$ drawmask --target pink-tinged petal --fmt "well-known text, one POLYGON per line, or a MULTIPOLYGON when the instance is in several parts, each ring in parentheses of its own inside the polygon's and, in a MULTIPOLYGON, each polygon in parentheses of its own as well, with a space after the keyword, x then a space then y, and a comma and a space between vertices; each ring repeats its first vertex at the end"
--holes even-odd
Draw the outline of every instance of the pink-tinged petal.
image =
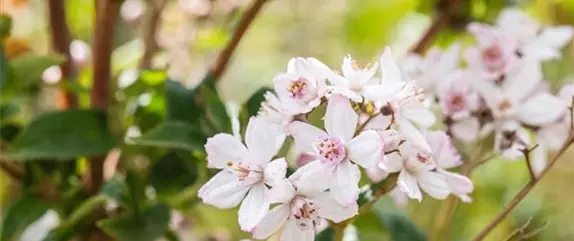
POLYGON ((279 230, 281 226, 283 226, 287 220, 290 214, 290 204, 283 204, 275 207, 268 212, 260 221, 251 232, 255 239, 265 239, 269 237, 279 230))
POLYGON ((359 103, 363 101, 363 98, 360 93, 354 91, 349 88, 350 87, 344 86, 329 86, 328 93, 327 97, 330 98, 330 96, 339 95, 349 99, 350 100, 356 103, 359 103))
POLYGON ((357 125, 358 119, 358 115, 353 109, 349 100, 341 96, 337 95, 332 95, 329 100, 326 111, 325 116, 325 128, 330 136, 335 136, 343 139, 345 142, 351 140, 355 131, 357 125))
POLYGON ((446 180, 445 176, 436 172, 428 171, 422 171, 424 172, 417 173, 416 177, 420 188, 424 190, 427 194, 434 198, 439 199, 444 199, 452 192, 446 180))
POLYGON ((316 197, 312 199, 317 208, 318 213, 317 214, 318 216, 332 221, 336 223, 346 220, 358 214, 358 206, 356 203, 352 205, 345 207, 340 205, 340 204, 327 194, 316 197))
POLYGON ((414 122, 419 126, 423 128, 428 128, 432 126, 436 121, 436 118, 434 114, 427 108, 421 103, 421 105, 414 108, 407 108, 403 110, 402 109, 401 115, 406 118, 414 122))
MULTIPOLYGON (((546 148, 550 150, 556 150, 561 147, 568 137, 570 129, 570 120, 567 115, 564 119, 558 122, 547 125, 540 128, 537 134, 538 143, 543 143, 546 148)), ((568 111, 565 114, 569 115, 568 111)))
POLYGON ((397 149, 404 140, 403 136, 396 130, 392 129, 387 129, 389 130, 378 131, 378 133, 383 143, 383 151, 388 152, 397 149))
POLYGON ((542 72, 540 64, 537 60, 530 58, 523 58, 516 68, 512 69, 510 73, 508 73, 507 79, 503 83, 502 89, 508 97, 516 101, 520 101, 526 97, 530 96, 540 83, 542 79, 542 72))
POLYGON ((353 78, 356 71, 353 63, 354 61, 350 55, 348 55, 344 57, 343 62, 341 68, 342 74, 348 79, 352 79, 352 76, 353 78))
POLYGON ((422 199, 422 195, 418 186, 417 181, 413 176, 406 171, 402 170, 400 173, 397 181, 397 185, 400 190, 406 194, 409 198, 418 200, 420 202, 422 199))
POLYGON ((546 60, 555 59, 560 57, 560 49, 568 43, 572 37, 573 32, 573 28, 570 26, 560 26, 556 27, 548 27, 543 29, 542 31, 534 41, 526 45, 523 49, 525 55, 527 56, 536 58, 542 60, 546 60))
POLYGON ((387 171, 386 171, 379 166, 377 165, 378 166, 371 167, 367 169, 366 170, 367 177, 369 178, 371 182, 378 182, 382 180, 388 176, 388 175, 387 171))
POLYGON ((217 189, 227 184, 232 182, 236 182, 238 178, 235 174, 226 170, 222 170, 215 175, 199 189, 198 193, 198 197, 202 198, 217 189))
POLYGON ((333 183, 330 190, 333 198, 343 206, 347 207, 348 206, 355 204, 359 194, 359 190, 358 183, 360 179, 361 175, 358 166, 348 161, 343 161, 337 165, 335 171, 335 175, 333 179, 333 183))
POLYGON ((407 206, 408 202, 408 196, 397 187, 396 187, 390 191, 389 194, 389 195, 393 200, 395 204, 398 208, 404 208, 407 206))
POLYGON ((332 185, 332 180, 335 175, 335 171, 336 165, 327 165, 318 160, 316 160, 300 168, 294 173, 289 177, 289 179, 297 189, 297 192, 306 196, 310 197, 320 195, 332 185))
POLYGON ((515 7, 511 7, 502 10, 499 14, 495 24, 500 27, 504 31, 510 33, 515 36, 522 41, 531 41, 536 35, 539 29, 539 25, 536 20, 529 16, 521 10, 515 7))
POLYGON ((459 139, 465 142, 470 142, 475 141, 478 137, 480 126, 478 119, 474 118, 470 117, 472 118, 467 118, 460 120, 457 121, 451 125, 451 132, 453 136, 457 139, 459 139))
POLYGON ((550 94, 546 93, 538 93, 523 103, 518 112, 518 118, 522 121, 528 124, 533 125, 542 125, 550 123, 557 120, 559 118, 567 111, 567 107, 564 101, 550 94))
POLYGON ((572 103, 572 99, 574 98, 574 80, 572 79, 570 79, 570 84, 563 85, 561 89, 560 89, 558 93, 558 97, 567 102, 569 107, 572 103))
POLYGON ((392 173, 397 172, 402 170, 404 166, 404 157, 396 152, 386 155, 385 158, 379 163, 378 167, 389 173, 392 173))
POLYGON ((254 185, 249 191, 245 198, 241 204, 238 213, 239 225, 243 231, 251 231, 260 220, 267 214, 269 207, 269 200, 266 195, 267 189, 264 183, 259 183, 254 185))
POLYGON ((306 222, 305 228, 303 228, 298 225, 296 220, 291 220, 290 218, 287 222, 282 232, 280 240, 283 241, 313 241, 315 236, 314 227, 310 220, 306 220, 301 222, 306 222))
POLYGON ((461 195, 470 193, 474 190, 474 186, 471 180, 467 177, 463 175, 439 169, 439 173, 443 175, 446 179, 446 181, 448 185, 451 189, 453 193, 457 195, 461 195))
POLYGON ((296 193, 296 191, 293 185, 289 179, 283 178, 285 179, 276 180, 276 181, 272 187, 268 190, 267 195, 269 199, 270 203, 288 203, 295 197, 296 193))
POLYGON ((245 147, 240 141, 230 134, 220 133, 208 139, 205 147, 207 154, 208 164, 208 168, 218 168, 220 169, 226 167, 226 163, 231 161, 234 162, 238 160, 249 160, 250 158, 249 153, 245 147))
POLYGON ((476 91, 483 97, 487 105, 492 108, 496 108, 499 103, 503 100, 504 97, 502 92, 492 81, 480 79, 476 79, 475 81, 471 81, 471 83, 476 91))
POLYGON ((382 160, 382 148, 383 144, 377 132, 373 130, 368 130, 362 132, 357 136, 350 141, 347 145, 347 149, 349 157, 352 161, 361 166, 367 168, 374 166, 380 161, 382 160))
POLYGON ((385 102, 393 100, 394 96, 405 87, 405 82, 400 82, 394 82, 386 83, 378 85, 374 85, 364 86, 362 91, 362 95, 368 100, 385 102))
POLYGON ((219 173, 222 176, 211 178, 216 180, 207 183, 199 190, 198 195, 201 200, 205 203, 209 204, 222 209, 236 207, 243 199, 251 187, 252 183, 241 181, 237 178, 226 183, 223 183, 223 180, 229 178, 220 173, 222 172, 227 172, 224 170, 219 173), (222 185, 216 185, 218 184, 224 184, 222 185))
POLYGON ((246 130, 245 139, 246 144, 253 158, 252 162, 263 166, 270 161, 273 156, 277 154, 278 151, 282 146, 285 139, 285 135, 282 130, 281 126, 275 123, 269 122, 262 118, 255 117, 251 117, 246 130))
POLYGON ((299 78, 299 75, 298 75, 294 73, 282 73, 277 75, 273 78, 274 88, 278 98, 283 101, 287 99, 291 99, 291 93, 289 90, 291 85, 293 81, 299 78))
POLYGON ((402 75, 400 71, 400 69, 393 56, 391 49, 388 47, 386 47, 380 59, 381 72, 382 78, 382 83, 385 85, 390 84, 394 82, 402 82, 402 75))
POLYGON ((263 175, 264 181, 267 184, 272 186, 278 180, 284 179, 286 174, 287 167, 287 163, 285 159, 284 158, 280 158, 270 162, 265 166, 263 175))
POLYGON ((532 151, 530 155, 530 163, 532 168, 535 175, 535 176, 539 176, 542 171, 546 168, 548 156, 547 149, 544 145, 540 145, 532 151))
POLYGON ((399 125, 399 129, 402 135, 404 135, 412 144, 413 145, 425 151, 430 153, 431 151, 430 145, 428 143, 425 138, 421 133, 410 121, 403 118, 397 116, 395 120, 398 125, 399 125))
POLYGON ((438 166, 446 169, 456 167, 462 164, 461 158, 457 151, 453 145, 449 136, 445 132, 441 131, 432 131, 427 133, 426 137, 431 147, 433 153, 433 157, 438 166))
POLYGON ((313 145, 315 143, 321 138, 326 137, 327 133, 322 130, 307 123, 299 121, 294 121, 288 125, 287 129, 294 139, 298 150, 308 152, 314 152, 313 145))
POLYGON ((390 125, 392 120, 392 116, 390 115, 385 115, 379 114, 374 117, 366 124, 365 129, 381 130, 382 131, 387 129, 390 125))

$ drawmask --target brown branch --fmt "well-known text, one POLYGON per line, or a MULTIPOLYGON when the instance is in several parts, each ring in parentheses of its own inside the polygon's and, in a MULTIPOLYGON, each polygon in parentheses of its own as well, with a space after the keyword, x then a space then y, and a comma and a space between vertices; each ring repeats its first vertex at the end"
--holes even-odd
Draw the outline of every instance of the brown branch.
MULTIPOLYGON (((118 14, 121 2, 117 0, 97 0, 96 21, 93 45, 93 81, 91 97, 91 104, 92 108, 107 111, 109 100, 109 88, 111 80, 111 53, 112 53, 115 24, 118 14)), ((103 181, 103 162, 106 157, 93 157, 88 160, 89 164, 84 179, 84 183, 87 193, 97 192, 103 181)))
POLYGON ((227 68, 229 61, 236 49, 240 41, 251 24, 260 11, 267 0, 255 0, 255 1, 248 11, 244 14, 233 34, 231 39, 227 45, 220 53, 216 61, 215 66, 211 70, 212 78, 217 81, 220 78, 227 68))
POLYGON ((531 164, 531 161, 530 156, 531 152, 539 146, 537 143, 536 145, 530 148, 525 148, 521 150, 521 151, 525 158, 525 161, 527 165, 529 171, 530 179, 531 181, 536 179, 536 176, 531 164))
POLYGON ((151 8, 147 19, 147 23, 143 37, 145 49, 140 65, 140 68, 145 69, 151 68, 151 64, 153 55, 157 52, 159 48, 158 44, 156 40, 156 34, 161 15, 162 12, 167 2, 166 0, 151 0, 151 8))
POLYGON ((438 15, 434 20, 431 25, 423 36, 410 52, 412 52, 417 54, 421 54, 428 48, 432 41, 442 28, 446 27, 451 20, 454 13, 457 9, 460 4, 463 0, 444 0, 444 7, 440 9, 437 14, 438 15))
POLYGON ((574 133, 570 133, 569 137, 567 139, 563 145, 558 151, 555 155, 550 161, 547 166, 540 174, 538 178, 532 179, 521 190, 506 206, 477 236, 472 241, 478 241, 482 240, 512 211, 529 193, 544 176, 548 173, 551 168, 557 161, 566 151, 571 144, 574 143, 574 133))
POLYGON ((17 181, 19 181, 23 179, 25 174, 23 167, 14 163, 6 162, 1 161, 3 162, 0 162, 0 168, 13 179, 17 181))
MULTIPOLYGON (((49 0, 48 6, 49 12, 49 18, 52 42, 53 47, 56 52, 65 57, 65 61, 60 66, 62 73, 62 81, 74 82, 76 78, 77 72, 71 56, 70 49, 71 36, 66 19, 65 2, 62 0, 49 0)), ((73 108, 77 107, 78 103, 77 98, 73 92, 74 91, 66 90, 66 86, 60 88, 58 95, 58 106, 63 109, 73 108)))

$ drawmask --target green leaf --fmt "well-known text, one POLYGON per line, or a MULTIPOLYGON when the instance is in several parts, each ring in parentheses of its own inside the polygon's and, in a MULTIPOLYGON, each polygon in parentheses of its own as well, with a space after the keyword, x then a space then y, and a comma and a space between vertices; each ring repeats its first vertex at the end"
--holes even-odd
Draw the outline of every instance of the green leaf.
POLYGON ((74 235, 74 234, 78 232, 78 230, 69 226, 65 225, 64 225, 51 230, 50 231, 42 240, 43 241, 69 241, 74 235))
POLYGON ((100 191, 100 194, 107 197, 112 199, 119 203, 122 206, 127 207, 129 200, 128 201, 129 197, 128 191, 129 192, 127 184, 120 177, 116 175, 103 185, 100 191))
POLYGON ((245 104, 245 108, 247 111, 249 116, 255 116, 259 110, 260 108, 261 103, 266 100, 265 99, 264 94, 269 91, 273 92, 274 91, 270 88, 266 87, 263 87, 258 90, 249 98, 245 104))
POLYGON ((130 215, 121 216, 116 218, 112 218, 99 221, 97 224, 103 231, 119 241, 153 241, 163 236, 168 229, 169 217, 170 215, 168 207, 160 204, 149 207, 143 214, 142 219, 137 219, 130 215))
POLYGON ((335 233, 333 228, 330 226, 316 235, 315 238, 316 241, 330 241, 334 240, 335 233))
POLYGON ((9 74, 5 88, 2 88, 2 93, 17 92, 30 87, 38 83, 39 82, 44 71, 49 67, 60 64, 65 60, 63 57, 55 55, 47 56, 40 56, 32 54, 26 54, 28 55, 19 56, 8 62, 9 74))
POLYGON ((216 91, 204 86, 201 86, 201 93, 205 106, 205 117, 208 123, 214 127, 218 132, 231 132, 231 122, 230 118, 227 113, 225 105, 216 91))
POLYGON ((65 223, 70 226, 74 226, 80 223, 84 219, 91 214, 96 210, 103 208, 107 201, 108 197, 101 195, 97 195, 89 198, 80 204, 69 216, 65 223))
POLYGON ((72 160, 79 156, 94 156, 106 154, 110 149, 114 147, 114 141, 108 130, 106 118, 103 112, 92 110, 68 110, 49 113, 41 115, 31 122, 23 132, 16 139, 11 147, 4 156, 5 159, 14 160, 54 159, 61 160, 72 160))
POLYGON ((179 241, 180 239, 179 240, 179 236, 175 231, 170 230, 166 231, 166 232, 164 236, 166 240, 171 241, 179 241))
POLYGON ((134 170, 128 170, 126 177, 126 182, 128 187, 129 195, 129 204, 128 208, 132 210, 135 217, 139 219, 143 211, 142 209, 145 204, 146 197, 145 195, 146 181, 144 175, 139 173, 134 170))
POLYGON ((195 100, 195 91, 185 88, 181 83, 171 80, 165 81, 165 92, 166 104, 167 116, 168 120, 182 121, 191 123, 198 119, 201 113, 200 108, 196 105, 195 100))
POLYGON ((139 75, 139 79, 144 82, 150 86, 156 86, 166 82, 167 78, 167 75, 164 70, 142 70, 139 75))
POLYGON ((11 31, 12 25, 12 20, 10 16, 4 15, 0 15, 0 39, 4 39, 5 37, 9 36, 11 31))
POLYGON ((198 161, 196 157, 187 153, 177 153, 172 151, 160 158, 151 168, 150 180, 152 185, 156 190, 159 195, 172 195, 180 193, 184 188, 191 185, 196 181, 198 173, 197 166, 198 161))
POLYGON ((33 195, 25 195, 10 206, 7 211, 2 221, 0 233, 0 241, 18 240, 17 237, 32 223, 44 215, 49 208, 49 205, 33 195))
POLYGON ((134 138, 133 142, 138 145, 174 148, 179 148, 192 151, 202 149, 205 142, 205 139, 202 134, 198 131, 190 124, 177 121, 169 121, 161 124, 138 138, 134 138))
POLYGON ((7 123, 9 124, 5 124, 0 127, 0 139, 7 142, 12 142, 21 130, 22 129, 21 126, 18 125, 13 123, 7 123))
POLYGON ((397 211, 389 211, 385 212, 376 210, 375 213, 383 223, 385 227, 390 233, 392 240, 397 241, 423 241, 427 240, 425 233, 411 221, 408 217, 401 213, 397 211))
MULTIPOLYGON (((1 94, 8 80, 7 79, 9 75, 7 66, 8 66, 7 60, 4 52, 4 48, 3 44, 0 44, 0 94, 1 94)), ((1 98, 3 96, 1 95, 0 95, 1 98)))
POLYGON ((4 103, 0 105, 0 121, 3 121, 1 122, 8 120, 16 115, 20 110, 19 106, 12 102, 8 102, 10 103, 4 103))

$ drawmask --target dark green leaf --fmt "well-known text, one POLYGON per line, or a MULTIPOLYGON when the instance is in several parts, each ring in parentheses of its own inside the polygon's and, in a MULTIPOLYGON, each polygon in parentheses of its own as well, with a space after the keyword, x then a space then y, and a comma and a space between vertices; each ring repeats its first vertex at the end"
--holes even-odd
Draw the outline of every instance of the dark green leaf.
POLYGON ((205 105, 205 117, 208 123, 219 132, 231 132, 231 122, 230 118, 227 113, 225 105, 216 91, 210 89, 206 87, 202 87, 200 91, 205 105))
POLYGON ((51 230, 42 240, 43 241, 67 241, 71 239, 78 230, 69 226, 61 226, 51 230))
POLYGON ((197 172, 197 160, 194 156, 187 153, 177 153, 172 151, 162 157, 152 166, 150 178, 151 183, 159 195, 171 195, 179 193, 186 187, 191 185, 196 181, 198 173, 197 172))
POLYGON ((18 125, 13 123, 7 123, 9 124, 5 124, 0 127, 0 139, 7 142, 12 142, 16 136, 17 136, 21 129, 21 126, 18 125))
POLYGON ((66 221, 66 224, 70 226, 75 226, 91 214, 96 210, 103 208, 107 201, 108 197, 101 195, 97 195, 89 198, 80 204, 70 215, 66 221))
POLYGON ((127 206, 129 201, 128 200, 129 196, 128 191, 128 187, 126 183, 118 176, 113 176, 115 177, 111 178, 108 182, 103 185, 100 191, 101 195, 103 195, 115 200, 116 201, 122 206, 127 206))
POLYGON ((8 120, 16 115, 20 110, 19 106, 14 103, 10 102, 8 103, 4 103, 0 105, 0 121, 3 121, 1 122, 8 120))
POLYGON ((49 208, 49 205, 33 195, 25 195, 18 200, 9 207, 2 221, 2 224, 0 232, 0 241, 18 240, 17 237, 32 223, 44 215, 49 208))
POLYGON ((391 211, 385 212, 379 211, 375 211, 376 214, 383 223, 385 227, 390 233, 392 240, 397 241, 424 241, 427 239, 425 233, 412 222, 408 217, 401 213, 397 211, 391 211))
POLYGON ((170 230, 166 231, 166 232, 164 236, 166 240, 171 241, 179 241, 180 239, 179 240, 179 235, 175 232, 171 230, 170 230))
POLYGON ((54 112, 45 114, 40 116, 31 122, 25 130, 16 139, 11 147, 4 156, 5 159, 26 161, 24 160, 45 159, 72 160, 79 156, 93 156, 106 154, 114 145, 114 141, 108 130, 106 118, 104 113, 94 110, 68 110, 66 111, 54 112))
POLYGON ((331 227, 329 227, 327 228, 316 235, 315 238, 316 241, 333 241, 335 237, 334 236, 335 233, 333 228, 331 227))
POLYGON ((10 75, 5 86, 2 89, 2 93, 7 93, 4 91, 9 91, 16 92, 34 85, 38 83, 44 71, 49 67, 59 64, 64 61, 63 57, 54 55, 52 56, 40 56, 32 54, 26 54, 28 55, 19 56, 8 62, 8 67, 10 71, 10 75))
POLYGON ((197 150, 202 149, 205 142, 205 139, 202 134, 195 129, 191 124, 175 121, 169 121, 161 124, 138 138, 134 138, 133 142, 138 145, 153 146, 173 148, 179 148, 189 150, 197 150))
MULTIPOLYGON (((6 84, 8 80, 7 79, 9 75, 8 70, 8 63, 5 55, 4 50, 3 44, 0 44, 0 93, 2 93, 2 91, 5 87, 6 84)), ((0 97, 2 96, 1 94, 0 97)))
POLYGON ((4 15, 0 15, 0 39, 4 39, 5 37, 9 36, 11 31, 12 25, 12 20, 10 16, 4 15))
POLYGON ((142 219, 137 219, 130 215, 127 215, 119 217, 102 220, 98 222, 98 226, 105 232, 119 241, 153 241, 164 235, 168 229, 169 217, 169 208, 163 205, 155 205, 148 208, 143 214, 142 219))
POLYGON ((140 218, 142 211, 146 198, 145 193, 146 181, 144 176, 134 170, 128 170, 126 177, 126 182, 128 187, 130 204, 129 207, 133 212, 136 218, 140 218))
POLYGON ((182 121, 191 123, 198 119, 201 112, 199 108, 195 102, 195 91, 185 88, 181 83, 171 80, 165 81, 165 92, 166 104, 167 116, 168 120, 182 121))
POLYGON ((266 87, 262 87, 253 94, 247 101, 244 108, 247 110, 249 116, 253 116, 256 115, 259 110, 261 103, 266 100, 265 99, 264 94, 269 91, 273 92, 274 91, 270 88, 266 87))

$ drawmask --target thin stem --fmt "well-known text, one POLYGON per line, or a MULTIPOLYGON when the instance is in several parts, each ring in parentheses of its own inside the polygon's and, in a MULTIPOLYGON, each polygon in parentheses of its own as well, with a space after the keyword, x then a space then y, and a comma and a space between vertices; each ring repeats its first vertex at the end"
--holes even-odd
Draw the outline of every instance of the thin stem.
POLYGON ((13 179, 17 181, 21 181, 24 177, 25 173, 23 168, 20 166, 14 163, 0 161, 0 168, 13 179))
POLYGON ((431 42, 444 26, 445 28, 451 20, 453 14, 463 0, 445 0, 445 6, 438 12, 438 16, 434 20, 429 28, 420 40, 411 51, 412 52, 417 54, 421 54, 427 49, 431 42))
MULTIPOLYGON (((49 0, 48 4, 49 14, 49 20, 51 32, 52 44, 54 50, 66 59, 60 66, 62 73, 62 80, 65 81, 71 82, 75 81, 77 73, 70 51, 71 36, 66 19, 65 2, 62 0, 49 0)), ((63 109, 74 108, 78 106, 77 98, 73 92, 69 90, 68 91, 65 86, 60 88, 58 95, 58 106, 63 109)))
POLYGON ((243 16, 233 34, 231 39, 227 45, 220 53, 217 59, 215 66, 211 70, 212 77, 216 80, 220 79, 223 74, 227 68, 229 61, 236 49, 240 41, 251 24, 260 11, 267 0, 256 0, 247 12, 243 16))
MULTIPOLYGON (((92 108, 101 110, 106 112, 109 104, 109 90, 111 79, 111 53, 112 53, 115 24, 117 19, 121 2, 117 0, 97 0, 96 17, 93 52, 93 81, 91 97, 91 104, 92 108)), ((99 157, 93 157, 88 160, 89 164, 84 181, 85 188, 90 193, 97 192, 103 181, 103 164, 105 157, 101 156, 99 157)))
POLYGON ((496 154, 492 154, 486 158, 483 159, 477 162, 474 162, 470 163, 469 168, 463 171, 465 175, 469 175, 471 174, 473 170, 489 161, 495 157, 496 157, 496 154))
POLYGON ((526 228, 531 224, 532 218, 533 217, 529 217, 525 224, 523 225, 519 228, 514 231, 506 238, 505 237, 505 241, 510 241, 517 237, 518 237, 524 234, 526 228))
POLYGON ((536 145, 531 148, 526 148, 522 150, 521 150, 525 158, 525 161, 527 165, 529 172, 531 181, 536 179, 536 176, 532 167, 530 157, 531 152, 539 146, 537 143, 536 145))
POLYGON ((156 39, 156 35, 157 29, 162 12, 167 2, 166 0, 151 0, 151 8, 147 19, 147 23, 144 34, 144 44, 145 48, 143 56, 140 64, 140 68, 145 69, 151 68, 152 57, 159 48, 156 39))
POLYGON ((547 166, 540 174, 537 178, 533 179, 526 184, 520 191, 507 205, 478 235, 472 241, 478 241, 482 240, 512 211, 527 195, 546 174, 548 173, 551 168, 557 161, 566 151, 570 145, 574 142, 574 133, 570 133, 570 135, 554 157, 550 161, 547 166))

